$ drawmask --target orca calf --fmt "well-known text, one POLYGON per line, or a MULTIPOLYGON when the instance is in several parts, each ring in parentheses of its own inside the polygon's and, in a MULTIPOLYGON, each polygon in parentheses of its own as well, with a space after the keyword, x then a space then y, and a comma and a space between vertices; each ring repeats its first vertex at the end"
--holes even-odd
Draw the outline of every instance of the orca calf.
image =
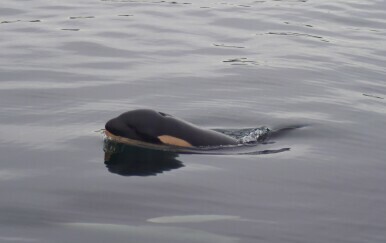
POLYGON ((169 145, 181 147, 202 147, 211 146, 234 145, 238 144, 236 139, 216 131, 201 128, 190 123, 167 114, 148 109, 139 109, 137 110, 129 111, 124 113, 119 116, 108 121, 105 126, 106 132, 105 130, 106 136, 119 142, 131 144, 142 144, 147 143, 159 145, 169 145))

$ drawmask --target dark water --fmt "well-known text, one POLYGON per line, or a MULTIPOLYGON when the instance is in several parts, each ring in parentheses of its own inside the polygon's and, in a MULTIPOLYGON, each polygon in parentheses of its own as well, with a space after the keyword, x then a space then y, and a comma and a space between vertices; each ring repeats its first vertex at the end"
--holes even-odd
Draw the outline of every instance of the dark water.
POLYGON ((295 242, 300 243, 351 242, 386 242, 386 2, 382 0, 364 1, 348 0, 326 1, 319 0, 257 1, 176 1, 84 0, 55 1, 31 0, 2 0, 0 4, 0 193, 0 242, 185 242, 295 242), (273 129, 295 126, 301 127, 272 138, 269 143, 258 145, 260 151, 290 148, 279 153, 244 155, 200 155, 178 154, 172 159, 174 167, 152 176, 122 176, 104 165, 103 136, 97 132, 107 120, 125 111, 139 108, 151 108, 171 114, 206 128, 235 129, 266 126, 273 129))

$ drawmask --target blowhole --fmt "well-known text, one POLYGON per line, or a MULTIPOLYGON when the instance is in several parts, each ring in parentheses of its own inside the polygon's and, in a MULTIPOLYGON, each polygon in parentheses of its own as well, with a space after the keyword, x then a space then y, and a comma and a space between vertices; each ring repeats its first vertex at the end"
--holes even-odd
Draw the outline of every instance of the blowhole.
POLYGON ((172 115, 170 115, 162 112, 158 112, 159 114, 165 117, 170 116, 172 115))

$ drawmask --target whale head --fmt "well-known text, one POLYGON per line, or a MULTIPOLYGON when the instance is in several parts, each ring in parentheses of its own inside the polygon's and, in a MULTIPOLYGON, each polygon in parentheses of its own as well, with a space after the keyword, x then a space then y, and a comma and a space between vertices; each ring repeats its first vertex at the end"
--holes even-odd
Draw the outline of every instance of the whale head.
POLYGON ((158 137, 160 128, 162 127, 163 119, 167 114, 155 111, 154 110, 140 109, 126 112, 108 121, 105 126, 106 130, 114 135, 135 140, 159 144, 162 143, 158 137))

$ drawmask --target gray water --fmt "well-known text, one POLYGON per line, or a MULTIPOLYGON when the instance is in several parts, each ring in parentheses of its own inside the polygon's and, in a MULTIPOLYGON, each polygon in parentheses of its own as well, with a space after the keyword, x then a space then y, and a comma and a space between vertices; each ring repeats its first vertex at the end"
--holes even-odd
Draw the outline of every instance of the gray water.
POLYGON ((321 0, 211 1, 185 1, 75 0, 59 1, 29 0, 2 0, 0 6, 0 242, 133 242, 137 243, 162 242, 273 242, 319 243, 332 242, 386 242, 386 2, 382 0, 363 1, 349 0, 325 1, 321 0), (179 166, 148 176, 123 176, 110 170, 104 163, 103 136, 97 131, 103 128, 106 121, 126 111, 139 108, 150 108, 171 114, 205 128, 224 129, 239 129, 264 126, 274 130, 290 127, 298 127, 257 146, 259 151, 277 150, 282 152, 241 155, 176 154, 179 166))

